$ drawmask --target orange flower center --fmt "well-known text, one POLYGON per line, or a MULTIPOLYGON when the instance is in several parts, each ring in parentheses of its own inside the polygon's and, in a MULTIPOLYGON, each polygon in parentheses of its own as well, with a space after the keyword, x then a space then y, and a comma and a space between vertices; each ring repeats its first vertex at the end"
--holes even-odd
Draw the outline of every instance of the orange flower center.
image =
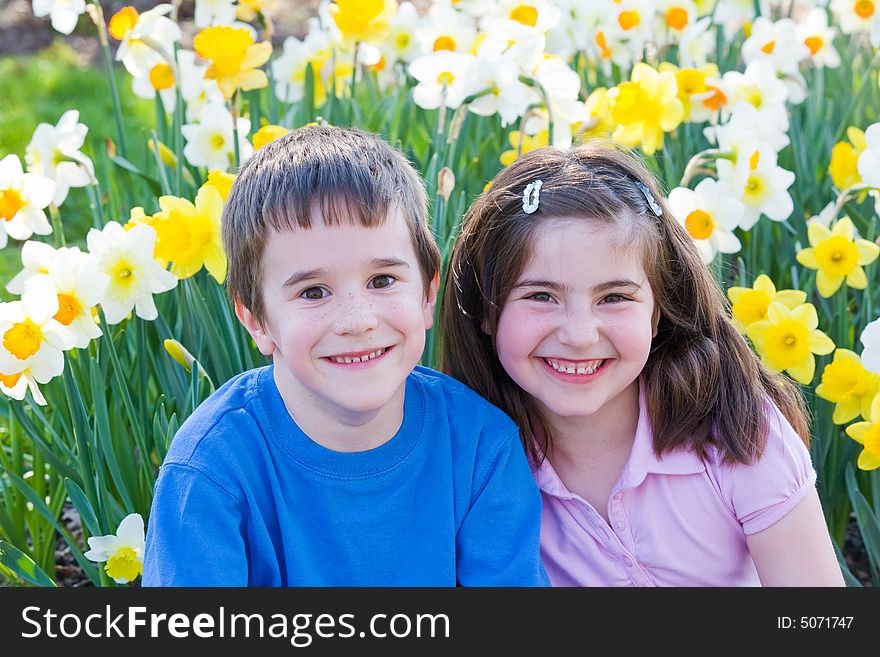
POLYGON ((533 7, 529 5, 520 5, 513 10, 510 15, 511 19, 525 25, 533 27, 536 25, 538 16, 537 10, 533 7))
POLYGON ((59 309, 54 318, 60 323, 66 326, 70 325, 76 317, 81 312, 82 306, 74 295, 60 294, 58 296, 59 309))
POLYGON ((160 63, 152 67, 149 74, 149 79, 153 87, 156 91, 160 91, 168 89, 172 87, 174 83, 174 76, 172 68, 167 63, 160 63))
POLYGON ((874 15, 875 9, 873 0, 858 0, 855 4, 854 9, 855 13, 860 17, 864 19, 868 19, 874 15))
POLYGON ((135 26, 139 18, 139 14, 135 8, 131 6, 126 6, 115 14, 113 16, 108 27, 110 34, 117 40, 123 40, 135 26))
POLYGON ((11 221, 25 204, 24 201, 18 191, 10 188, 4 190, 0 190, 0 218, 6 221, 11 221))
POLYGON ((768 41, 760 50, 766 54, 772 54, 773 51, 775 47, 775 41, 768 41))
POLYGON ((440 51, 444 50, 455 51, 456 47, 456 43, 454 39, 447 35, 440 35, 434 42, 433 47, 433 51, 440 51))
POLYGON ((812 36, 805 39, 805 44, 810 51, 811 55, 815 55, 824 45, 824 41, 818 36, 812 36))
POLYGON ((688 15, 686 9, 679 7, 674 7, 667 10, 665 18, 669 27, 676 30, 682 30, 688 25, 688 15))
POLYGON ((41 343, 42 333, 39 326, 29 319, 23 321, 15 324, 4 333, 3 345, 10 353, 20 360, 25 360, 35 354, 39 350, 41 343))
POLYGON ((685 221, 685 226, 689 234, 695 239, 706 239, 710 237, 713 231, 714 225, 711 215, 701 210, 695 210, 689 214, 685 221))
POLYGON ((623 30, 629 30, 638 26, 641 22, 640 14, 636 11, 623 11, 618 17, 618 23, 623 30))

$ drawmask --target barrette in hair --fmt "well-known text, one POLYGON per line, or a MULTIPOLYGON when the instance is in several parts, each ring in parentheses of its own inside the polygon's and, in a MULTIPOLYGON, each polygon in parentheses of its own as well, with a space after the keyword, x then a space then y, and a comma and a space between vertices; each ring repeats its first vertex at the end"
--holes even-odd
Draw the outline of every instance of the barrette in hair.
POLYGON ((662 209, 657 202, 650 190, 645 184, 638 180, 634 180, 635 185, 637 186, 642 193, 650 209, 658 218, 662 216, 662 209))
POLYGON ((534 180, 525 187, 523 194, 523 201, 522 205, 523 211, 527 214, 532 214, 538 209, 540 198, 540 191, 543 184, 543 180, 534 180))

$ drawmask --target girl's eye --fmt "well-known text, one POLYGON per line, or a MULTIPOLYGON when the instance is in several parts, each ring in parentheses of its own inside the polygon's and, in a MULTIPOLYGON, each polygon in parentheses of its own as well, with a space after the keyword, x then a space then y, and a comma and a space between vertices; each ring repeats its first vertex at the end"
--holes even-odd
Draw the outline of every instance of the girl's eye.
POLYGON ((548 293, 544 292, 536 292, 526 297, 527 299, 536 301, 541 302, 549 302, 553 300, 552 296, 548 293))
POLYGON ((626 300, 626 297, 620 294, 616 294, 612 293, 613 294, 606 295, 603 299, 603 303, 612 303, 612 304, 621 302, 626 300))
POLYGON ((382 289, 391 286, 396 279, 394 276, 388 275, 379 275, 374 277, 371 281, 371 285, 373 288, 382 289))
POLYGON ((305 289, 300 295, 300 297, 310 300, 319 300, 325 298, 327 292, 325 288, 316 286, 305 289))

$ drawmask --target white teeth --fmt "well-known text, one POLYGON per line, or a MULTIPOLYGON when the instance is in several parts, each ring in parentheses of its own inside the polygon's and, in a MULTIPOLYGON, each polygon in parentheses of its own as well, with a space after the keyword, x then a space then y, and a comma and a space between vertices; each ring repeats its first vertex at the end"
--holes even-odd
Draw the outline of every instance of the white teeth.
POLYGON ((331 357, 332 361, 342 364, 346 364, 364 362, 368 360, 374 359, 385 353, 385 349, 380 349, 359 357, 331 357))
POLYGON ((605 362, 605 359, 589 361, 576 367, 569 365, 564 365, 561 363, 552 359, 545 358, 544 360, 555 370, 563 373, 572 374, 579 374, 583 375, 587 374, 591 374, 598 370, 605 362))

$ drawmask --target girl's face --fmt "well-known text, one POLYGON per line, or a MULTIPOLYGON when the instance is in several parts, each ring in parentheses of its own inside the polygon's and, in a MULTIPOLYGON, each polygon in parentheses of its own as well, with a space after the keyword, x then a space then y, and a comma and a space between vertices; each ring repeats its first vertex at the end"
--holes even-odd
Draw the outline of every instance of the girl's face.
POLYGON ((531 257, 515 283, 503 307, 496 333, 497 354, 502 365, 515 382, 535 399, 551 425, 582 418, 627 417, 621 413, 637 413, 638 395, 637 379, 647 360, 656 326, 654 297, 646 276, 638 247, 624 244, 619 229, 599 221, 579 218, 552 218, 544 221, 536 231, 531 257))

